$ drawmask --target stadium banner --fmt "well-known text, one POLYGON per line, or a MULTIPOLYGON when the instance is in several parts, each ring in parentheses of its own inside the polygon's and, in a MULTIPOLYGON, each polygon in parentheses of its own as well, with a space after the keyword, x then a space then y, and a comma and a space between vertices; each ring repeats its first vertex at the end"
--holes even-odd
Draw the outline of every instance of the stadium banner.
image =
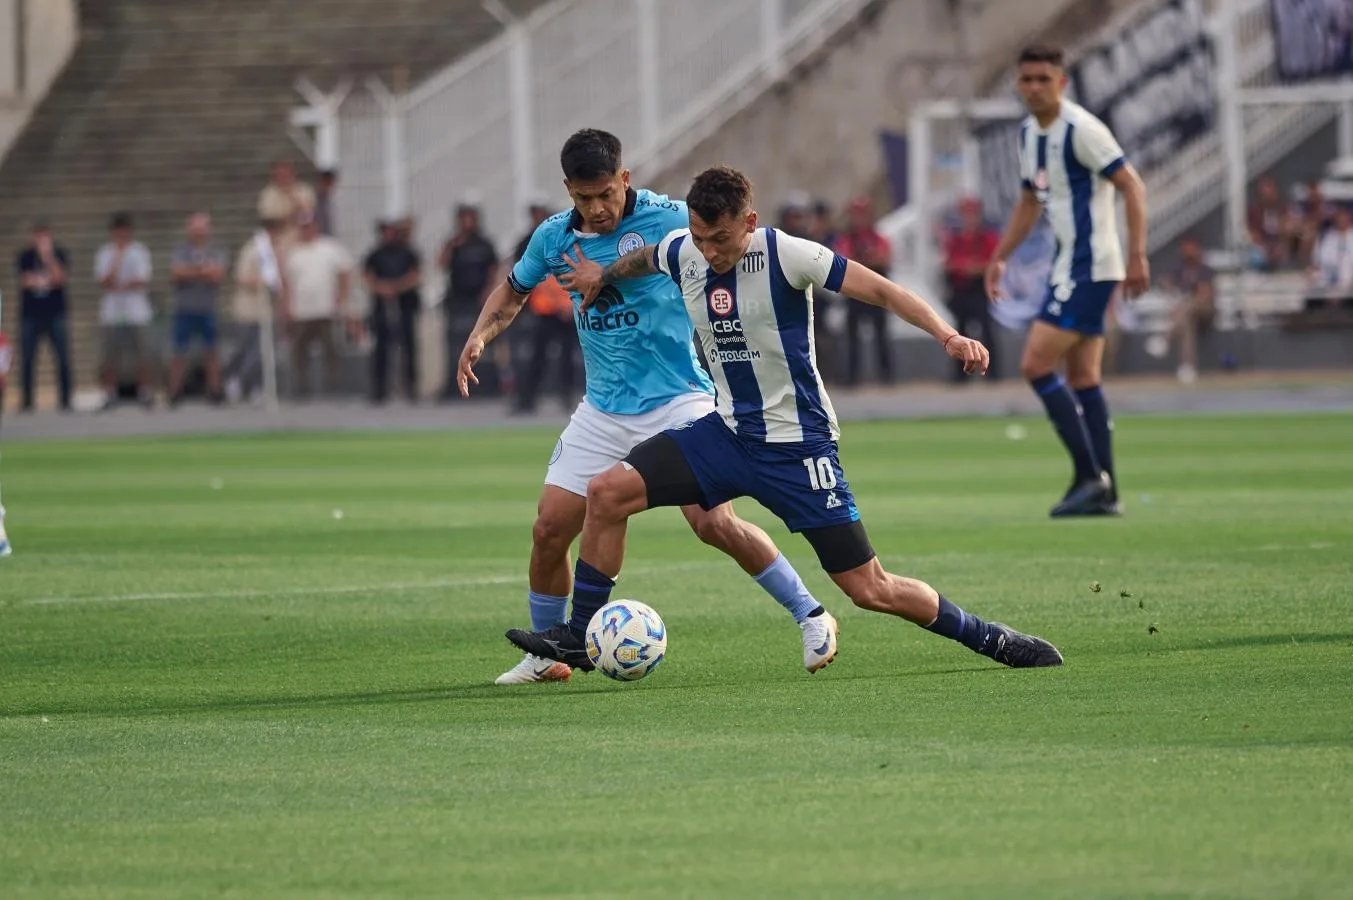
POLYGON ((1152 169, 1211 127, 1217 108, 1214 55, 1202 0, 1166 0, 1111 38, 1085 51, 1069 70, 1076 100, 1111 128, 1129 159, 1140 172, 1152 169))
POLYGON ((1284 82, 1295 83, 1318 79, 1353 75, 1353 5, 1346 0, 1271 0, 1272 21, 1279 72, 1284 82))

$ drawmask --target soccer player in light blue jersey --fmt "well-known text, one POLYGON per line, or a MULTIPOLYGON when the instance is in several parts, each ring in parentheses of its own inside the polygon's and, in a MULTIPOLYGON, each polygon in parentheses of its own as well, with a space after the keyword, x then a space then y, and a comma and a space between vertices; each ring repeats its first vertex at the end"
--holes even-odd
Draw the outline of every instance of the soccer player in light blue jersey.
MULTIPOLYGON (((657 275, 607 287, 583 309, 581 296, 574 294, 575 319, 586 365, 586 393, 550 457, 533 533, 529 601, 532 628, 543 631, 563 622, 574 581, 569 558, 570 545, 583 529, 589 481, 627 456, 635 446, 657 433, 697 420, 714 409, 713 386, 694 354, 692 326, 681 304, 680 292, 669 278, 657 275)), ((566 254, 580 249, 596 261, 611 262, 632 251, 654 246, 672 230, 688 227, 686 204, 631 186, 617 137, 591 128, 573 135, 565 144, 560 159, 573 208, 549 218, 537 228, 505 283, 493 290, 460 357, 457 379, 462 396, 477 382, 473 370, 488 344, 511 323, 534 288, 549 277, 569 272, 566 254)), ((812 596, 793 567, 761 528, 739 519, 727 503, 705 508, 690 503, 682 511, 699 538, 729 555, 791 614, 802 631, 804 668, 813 673, 831 662, 837 651, 837 622, 812 596)), ((499 685, 568 679, 572 667, 529 653, 520 663, 497 679, 499 685)), ((600 577, 579 562, 578 575, 585 583, 600 577)))
POLYGON ((663 431, 590 482, 570 622, 540 631, 509 630, 507 638, 521 650, 583 667, 589 666, 583 634, 592 615, 607 602, 623 563, 628 517, 651 507, 696 504, 709 509, 738 497, 751 496, 808 540, 831 579, 859 607, 903 618, 1004 665, 1018 668, 1062 665, 1062 655, 1049 642, 966 612, 923 581, 894 575, 883 568, 866 534, 854 496, 838 458, 839 424, 817 369, 813 340, 814 290, 830 290, 888 310, 930 334, 969 373, 986 373, 990 355, 982 344, 958 334, 924 300, 824 246, 758 225, 748 180, 740 173, 722 166, 698 175, 688 195, 690 226, 605 266, 577 256, 566 282, 586 298, 637 278, 668 277, 680 293, 674 303, 688 314, 709 360, 717 389, 717 408, 697 421, 663 431))

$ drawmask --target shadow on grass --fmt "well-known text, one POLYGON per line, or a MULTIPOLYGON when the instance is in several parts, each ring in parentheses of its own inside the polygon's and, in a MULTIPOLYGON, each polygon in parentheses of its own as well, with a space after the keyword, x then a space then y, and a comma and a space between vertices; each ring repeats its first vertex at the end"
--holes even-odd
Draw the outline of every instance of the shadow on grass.
MULTIPOLYGON (((590 673, 582 683, 506 687, 489 684, 441 685, 383 691, 239 698, 225 697, 194 702, 137 705, 135 701, 119 704, 95 703, 87 705, 52 706, 30 709, 11 709, 0 712, 0 720, 59 715, 146 717, 189 715, 198 713, 247 712, 457 701, 482 701, 527 703, 556 702, 561 698, 613 693, 625 690, 625 686, 590 673)), ((815 684, 842 682, 883 682, 944 676, 1006 672, 1005 668, 992 666, 970 667, 896 673, 854 674, 816 679, 815 684)), ((644 693, 714 689, 744 689, 754 685, 784 686, 784 680, 726 680, 647 684, 633 689, 644 693)))

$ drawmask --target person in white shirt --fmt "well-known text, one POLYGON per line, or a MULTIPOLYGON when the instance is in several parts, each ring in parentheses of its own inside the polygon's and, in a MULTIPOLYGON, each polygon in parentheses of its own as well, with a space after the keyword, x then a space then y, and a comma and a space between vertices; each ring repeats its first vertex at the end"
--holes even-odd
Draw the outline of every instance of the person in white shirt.
POLYGON ((320 233, 318 224, 312 215, 303 215, 300 221, 300 240, 286 252, 284 263, 288 288, 282 310, 282 319, 291 339, 291 360, 295 397, 309 397, 309 369, 311 352, 316 345, 320 348, 324 363, 323 393, 332 393, 337 386, 338 366, 337 330, 344 321, 354 331, 359 327, 346 308, 355 262, 341 243, 320 233))
POLYGON ((105 290, 100 307, 103 386, 106 394, 104 409, 114 405, 122 367, 129 362, 135 366, 140 401, 145 405, 151 405, 152 343, 148 329, 154 316, 147 288, 154 272, 150 252, 143 244, 133 239, 133 223, 130 214, 117 213, 111 223, 112 240, 101 247, 95 260, 95 278, 105 290))
POLYGON ((1336 299, 1353 296, 1353 211, 1342 205, 1335 210, 1333 226, 1325 232, 1316 246, 1313 258, 1312 277, 1321 298, 1336 299))
POLYGON ((1046 210, 1059 246, 1042 310, 1029 331, 1020 370, 1040 397, 1075 465, 1074 480, 1063 500, 1052 509, 1052 516, 1121 515, 1112 456, 1112 423, 1101 387, 1105 314, 1119 286, 1131 297, 1144 292, 1150 282, 1146 249, 1146 194, 1144 185, 1108 128, 1087 110, 1061 96, 1068 82, 1062 49, 1043 45, 1026 48, 1019 57, 1018 89, 1029 112, 1020 133, 1022 195, 986 275, 986 290, 993 302, 1002 299, 1001 284, 1007 261, 1046 210), (1125 195, 1129 249, 1126 265, 1116 228, 1116 192, 1125 195), (1067 379, 1057 373, 1064 364, 1067 379))

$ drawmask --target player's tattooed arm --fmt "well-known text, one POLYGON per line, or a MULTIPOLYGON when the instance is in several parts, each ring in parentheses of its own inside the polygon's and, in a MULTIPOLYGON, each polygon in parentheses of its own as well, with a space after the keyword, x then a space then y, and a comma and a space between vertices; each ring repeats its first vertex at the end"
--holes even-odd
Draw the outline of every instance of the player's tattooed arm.
POLYGON ((517 294, 505 281, 489 295, 485 303, 471 336, 472 340, 478 340, 485 344, 489 343, 506 329, 515 319, 527 301, 528 295, 517 294))
POLYGON ((464 345, 457 365, 456 382, 462 397, 469 397, 471 385, 479 385, 473 370, 483 355, 487 344, 505 330, 516 317, 526 302, 528 296, 519 294, 505 281, 492 291, 485 303, 474 329, 464 345))
POLYGON ((561 284, 581 297, 581 309, 586 311, 590 307, 603 288, 621 280, 646 276, 657 273, 653 267, 652 248, 641 248, 625 255, 610 265, 604 268, 584 254, 580 245, 575 245, 573 254, 565 253, 564 258, 569 270, 560 277, 561 284))
POLYGON ((621 280, 636 278, 657 274, 658 270, 654 266, 653 247, 641 247, 623 256, 604 269, 602 273, 602 283, 609 285, 621 280))

